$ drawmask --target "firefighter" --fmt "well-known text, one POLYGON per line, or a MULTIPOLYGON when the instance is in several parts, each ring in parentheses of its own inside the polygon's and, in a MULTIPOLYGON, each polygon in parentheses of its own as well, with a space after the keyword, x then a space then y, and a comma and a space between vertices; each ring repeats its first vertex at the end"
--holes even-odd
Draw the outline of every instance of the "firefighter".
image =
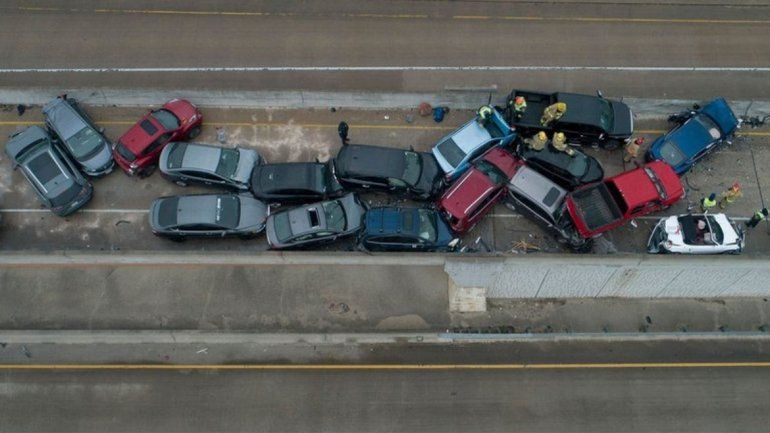
POLYGON ((514 116, 516 121, 520 120, 527 108, 526 99, 522 96, 518 96, 513 100, 513 104, 514 116))
POLYGON ((493 112, 493 108, 487 105, 480 107, 477 112, 479 122, 483 124, 491 119, 493 112))
POLYGON ((623 160, 626 163, 630 162, 638 157, 638 155, 640 148, 644 143, 644 137, 639 137, 633 141, 628 143, 625 148, 625 154, 623 160))
POLYGON ((541 125, 546 126, 559 119, 563 116, 566 111, 567 107, 566 103, 558 102, 545 108, 543 114, 541 118, 541 125))
POLYGON ((705 213, 715 206, 717 205, 716 194, 712 192, 708 197, 704 197, 701 201, 700 205, 701 211, 701 213, 705 213))
POLYGON ((752 216, 746 223, 746 228, 753 228, 757 225, 763 220, 767 218, 768 214, 768 208, 764 208, 757 211, 752 216))
POLYGON ((553 147, 557 150, 565 153, 573 157, 575 153, 569 146, 566 141, 566 137, 564 133, 560 132, 556 132, 553 137, 552 142, 553 147))
POLYGON ((742 197, 742 193, 740 184, 736 181, 730 188, 723 193, 721 198, 718 204, 720 209, 724 209, 728 204, 732 204, 736 199, 742 197))
POLYGON ((548 141, 548 137, 545 132, 541 131, 532 137, 525 139, 524 141, 527 145, 529 149, 536 151, 540 151, 544 149, 548 141))

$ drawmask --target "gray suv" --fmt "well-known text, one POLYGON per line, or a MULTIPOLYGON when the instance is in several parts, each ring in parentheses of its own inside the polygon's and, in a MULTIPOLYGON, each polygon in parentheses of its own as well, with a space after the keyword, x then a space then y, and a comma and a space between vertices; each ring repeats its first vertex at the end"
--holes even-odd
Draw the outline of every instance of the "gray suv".
POLYGON ((253 238, 264 230, 268 209, 266 205, 247 194, 201 194, 164 197, 156 199, 151 205, 149 213, 149 220, 153 233, 157 235, 180 241, 184 240, 188 237, 215 237, 238 236, 244 239, 253 238))
POLYGON ((171 142, 163 149, 160 156, 159 165, 163 177, 181 186, 185 186, 190 183, 198 183, 228 187, 239 190, 249 190, 252 172, 255 167, 264 161, 255 150, 238 148, 227 148, 197 143, 171 142))
POLYGON ((566 190, 548 178, 529 167, 523 166, 516 173, 509 182, 505 205, 520 214, 532 220, 554 234, 559 242, 564 244, 572 250, 579 252, 588 252, 592 246, 591 240, 582 238, 574 228, 564 204, 564 199, 567 194, 566 190))
POLYGON ((105 175, 111 172, 114 167, 111 148, 112 144, 94 124, 85 111, 81 108, 76 100, 62 96, 51 101, 44 106, 42 111, 45 117, 45 123, 49 130, 59 138, 67 151, 78 164, 86 175, 96 177, 105 175))
POLYGON ((272 214, 268 217, 266 231, 268 243, 272 249, 280 249, 302 247, 322 243, 331 242, 341 237, 354 234, 360 230, 366 209, 354 193, 350 193, 338 199, 310 204, 272 214))
POLYGON ((74 212, 87 203, 91 199, 93 191, 91 184, 80 174, 75 165, 70 159, 58 146, 54 145, 51 136, 42 128, 35 125, 11 136, 4 150, 11 160, 14 168, 20 167, 23 174, 27 179, 43 204, 58 216, 66 216, 74 212))

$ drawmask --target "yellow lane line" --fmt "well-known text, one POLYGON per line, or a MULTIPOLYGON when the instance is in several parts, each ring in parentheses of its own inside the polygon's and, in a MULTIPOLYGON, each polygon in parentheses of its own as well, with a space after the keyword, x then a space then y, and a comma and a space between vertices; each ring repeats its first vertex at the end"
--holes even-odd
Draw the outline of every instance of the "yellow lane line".
POLYGON ((717 362, 689 363, 574 363, 560 364, 556 363, 546 364, 365 364, 361 365, 355 364, 300 364, 292 365, 270 364, 177 364, 18 364, 8 364, 0 365, 0 370, 242 370, 257 371, 280 370, 296 370, 317 371, 321 370, 346 371, 375 370, 424 370, 431 371, 454 370, 570 370, 593 369, 684 369, 707 368, 770 368, 770 362, 717 362))
MULTIPOLYGON (((765 25, 770 24, 770 20, 717 19, 673 18, 634 18, 612 17, 558 17, 524 16, 464 15, 455 15, 450 18, 456 20, 488 20, 511 21, 540 21, 585 22, 628 23, 653 24, 705 24, 714 25, 718 24, 735 25, 765 25)), ((239 11, 204 11, 182 10, 148 9, 125 9, 107 8, 87 9, 44 7, 5 7, 1 9, 14 9, 19 11, 44 12, 86 12, 106 14, 178 15, 199 16, 284 17, 324 16, 322 14, 306 14, 290 12, 261 12, 239 11)), ((340 14, 329 14, 329 17, 403 19, 425 19, 442 17, 432 17, 427 14, 392 14, 370 13, 344 13, 340 14)))

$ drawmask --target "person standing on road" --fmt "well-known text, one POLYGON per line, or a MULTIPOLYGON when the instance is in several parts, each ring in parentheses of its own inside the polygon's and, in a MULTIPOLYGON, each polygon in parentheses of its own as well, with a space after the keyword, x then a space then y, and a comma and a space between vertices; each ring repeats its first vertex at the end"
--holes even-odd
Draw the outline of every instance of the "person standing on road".
POLYGON ((567 143, 565 134, 561 132, 556 132, 553 137, 552 142, 553 147, 557 150, 565 153, 570 156, 574 156, 575 152, 571 149, 567 143))
POLYGON ((627 144, 625 148, 625 154, 623 160, 626 163, 630 162, 638 157, 638 155, 640 148, 644 143, 644 137, 638 137, 638 138, 627 144))
POLYGON ((544 131, 540 131, 540 132, 532 137, 525 139, 524 141, 528 148, 535 151, 542 151, 546 146, 548 141, 548 137, 544 131))
POLYGON ((704 197, 701 201, 700 204, 701 213, 705 213, 712 209, 713 207, 717 205, 716 194, 712 192, 713 193, 710 193, 708 197, 704 197))
POLYGON ((349 128, 348 124, 344 121, 343 121, 339 123, 338 128, 338 133, 341 140, 343 146, 347 145, 349 140, 348 137, 349 128))
POLYGON ((720 209, 724 209, 728 204, 732 204, 736 199, 742 197, 742 192, 740 184, 736 181, 730 188, 723 193, 721 198, 718 204, 720 209))
POLYGON ((757 226, 761 221, 766 219, 768 215, 768 211, 767 207, 757 211, 752 216, 746 223, 746 228, 753 228, 757 226))
POLYGON ((525 111, 526 111, 527 107, 526 99, 522 96, 518 96, 513 100, 513 104, 514 116, 515 120, 518 121, 522 118, 525 111))
POLYGON ((558 102, 545 108, 543 114, 541 118, 541 126, 549 126, 553 122, 559 119, 563 116, 567 109, 567 104, 562 102, 558 102))

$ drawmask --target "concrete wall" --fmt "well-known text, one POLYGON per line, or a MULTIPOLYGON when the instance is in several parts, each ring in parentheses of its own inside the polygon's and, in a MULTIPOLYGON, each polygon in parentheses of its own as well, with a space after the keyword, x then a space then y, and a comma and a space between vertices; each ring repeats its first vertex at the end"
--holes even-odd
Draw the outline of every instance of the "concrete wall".
POLYGON ((526 257, 464 259, 448 257, 444 268, 457 287, 485 287, 487 298, 568 298, 591 297, 666 298, 689 297, 729 297, 770 296, 770 260, 762 258, 724 257, 635 256, 548 256, 539 255, 526 257))

